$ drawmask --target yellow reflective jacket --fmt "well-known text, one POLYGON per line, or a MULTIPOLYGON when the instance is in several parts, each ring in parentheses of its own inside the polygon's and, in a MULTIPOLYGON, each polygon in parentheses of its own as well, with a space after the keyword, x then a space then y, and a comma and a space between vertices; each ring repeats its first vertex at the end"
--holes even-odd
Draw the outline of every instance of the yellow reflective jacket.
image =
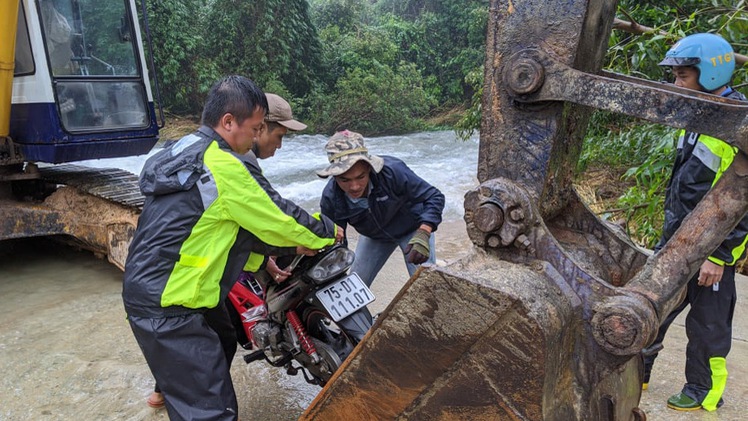
POLYGON ((314 250, 334 244, 334 224, 326 217, 314 217, 293 203, 280 197, 264 177, 253 154, 237 155, 215 131, 204 126, 197 131, 164 148, 147 161, 141 174, 140 186, 146 200, 126 263, 122 297, 128 314, 144 317, 156 317, 181 314, 214 307, 226 296, 250 255, 290 254, 300 245, 314 250))

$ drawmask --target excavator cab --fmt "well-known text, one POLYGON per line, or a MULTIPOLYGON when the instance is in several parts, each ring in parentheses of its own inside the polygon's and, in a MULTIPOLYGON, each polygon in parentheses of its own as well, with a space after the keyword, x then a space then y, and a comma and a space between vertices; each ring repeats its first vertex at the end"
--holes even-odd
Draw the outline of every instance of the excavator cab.
POLYGON ((134 1, 128 0, 107 1, 95 0, 22 0, 18 12, 10 126, 10 136, 25 161, 53 163, 146 154, 158 140, 158 126, 142 46, 134 1))
POLYGON ((156 144, 164 114, 157 119, 139 25, 135 0, 7 0, 0 3, 0 161, 0 240, 48 236, 94 252, 122 268, 144 198, 139 192, 136 175, 117 169, 98 169, 71 164, 49 165, 104 158, 126 157, 146 154, 156 144))

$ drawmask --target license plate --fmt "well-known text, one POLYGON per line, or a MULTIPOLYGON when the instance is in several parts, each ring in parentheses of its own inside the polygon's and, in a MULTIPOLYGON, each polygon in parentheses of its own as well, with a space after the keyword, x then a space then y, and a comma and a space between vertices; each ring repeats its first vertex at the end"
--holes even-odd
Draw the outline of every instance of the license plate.
POLYGON ((370 290, 356 273, 351 273, 350 275, 326 286, 316 292, 316 296, 321 302, 334 321, 337 322, 374 301, 375 297, 370 290))

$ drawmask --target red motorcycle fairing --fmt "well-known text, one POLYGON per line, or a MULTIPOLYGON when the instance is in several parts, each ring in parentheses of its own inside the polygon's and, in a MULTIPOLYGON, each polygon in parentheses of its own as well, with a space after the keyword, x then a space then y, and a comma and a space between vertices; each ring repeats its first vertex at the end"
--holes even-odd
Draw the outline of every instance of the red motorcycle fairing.
POLYGON ((308 383, 323 386, 366 334, 372 325, 370 313, 365 307, 337 322, 331 317, 323 302, 315 295, 328 284, 349 276, 347 272, 353 260, 351 251, 344 253, 339 251, 340 245, 324 251, 311 258, 295 257, 293 264, 284 264, 279 260, 281 267, 294 268, 293 275, 278 285, 265 270, 254 274, 243 272, 228 294, 229 311, 237 331, 237 339, 244 348, 253 351, 243 356, 246 363, 263 360, 274 367, 283 367, 290 376, 301 372, 308 383), (326 270, 326 282, 316 283, 309 273, 311 268, 326 270))

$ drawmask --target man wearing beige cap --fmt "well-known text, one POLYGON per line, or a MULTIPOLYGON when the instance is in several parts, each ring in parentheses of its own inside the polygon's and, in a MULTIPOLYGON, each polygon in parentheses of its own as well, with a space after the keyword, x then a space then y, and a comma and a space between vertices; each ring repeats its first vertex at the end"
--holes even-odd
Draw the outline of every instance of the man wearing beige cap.
MULTIPOLYGON (((290 104, 280 96, 272 93, 265 93, 268 102, 269 110, 264 120, 264 125, 253 146, 252 151, 258 159, 266 159, 274 156, 276 150, 281 149, 283 137, 290 131, 304 131, 308 126, 294 119, 290 104)), ((285 280, 291 273, 279 268, 275 263, 273 256, 267 262, 267 270, 276 281, 281 282, 285 280)))
POLYGON ((366 284, 370 286, 377 274, 394 250, 399 247, 403 252, 408 272, 413 276, 418 264, 435 262, 433 233, 441 222, 445 199, 441 192, 418 176, 402 161, 394 157, 370 155, 361 134, 347 130, 337 133, 330 138, 325 148, 331 165, 316 173, 322 178, 333 176, 324 189, 320 204, 322 213, 344 229, 350 223, 360 235, 356 250, 356 259, 350 271, 357 273, 366 284))
POLYGON ((269 110, 264 120, 265 124, 252 149, 256 157, 260 159, 265 159, 274 155, 276 150, 281 148, 283 138, 289 131, 301 131, 307 129, 306 125, 294 119, 291 108, 288 102, 278 95, 270 93, 266 93, 266 97, 268 102, 269 110))

